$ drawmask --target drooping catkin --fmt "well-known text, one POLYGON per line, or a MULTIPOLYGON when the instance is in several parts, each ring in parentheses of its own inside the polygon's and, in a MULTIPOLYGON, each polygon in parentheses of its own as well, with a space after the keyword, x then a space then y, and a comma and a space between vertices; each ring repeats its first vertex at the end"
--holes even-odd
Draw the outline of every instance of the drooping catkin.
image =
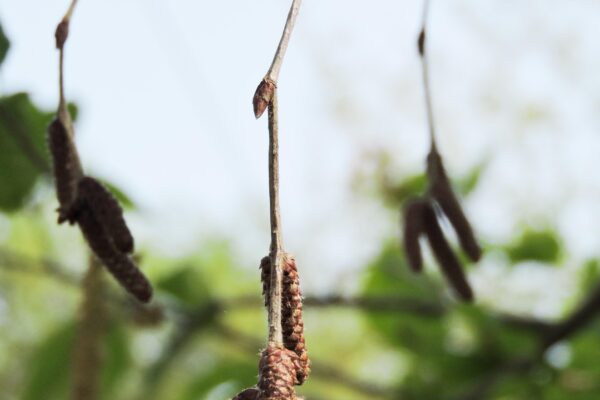
POLYGON ((465 276, 459 261, 444 236, 438 221, 433 205, 427 203, 423 210, 423 227, 433 252, 433 254, 439 264, 441 269, 447 280, 461 298, 465 301, 473 301, 473 292, 465 276))
POLYGON ((284 346, 289 350, 294 351, 298 357, 297 362, 298 362, 296 374, 297 381, 300 385, 307 379, 310 372, 310 362, 307 352, 304 333, 303 310, 303 302, 298 271, 294 257, 284 252, 283 259, 282 322, 282 329, 284 346))
POLYGON ((477 242, 471 226, 463 211, 461 206, 452 188, 444 168, 441 157, 433 147, 427 158, 427 172, 430 183, 430 193, 440 206, 446 216, 453 227, 458 237, 461 246, 470 259, 475 262, 479 260, 482 254, 481 249, 477 242))
POLYGON ((118 250, 102 223, 100 223, 97 217, 89 206, 84 202, 79 202, 75 206, 76 210, 72 213, 72 217, 77 221, 83 234, 91 249, 117 280, 125 289, 139 300, 143 302, 148 302, 152 296, 152 288, 149 282, 130 257, 118 250))
POLYGON ((259 364, 259 378, 258 387, 260 391, 258 400, 297 400, 294 387, 296 383, 296 360, 297 356, 293 351, 283 348, 278 347, 271 342, 263 352, 259 364))
POLYGON ((83 177, 78 184, 78 192, 80 197, 91 209, 96 218, 104 227, 106 231, 112 239, 117 249, 124 253, 131 253, 134 248, 134 239, 129 230, 123 217, 123 211, 117 200, 114 197, 103 185, 93 178, 89 177, 83 177))
POLYGON ((268 309, 269 301, 270 283, 271 267, 270 256, 266 256, 261 259, 260 267, 261 273, 261 280, 263 289, 262 293, 264 298, 264 304, 268 309))
POLYGON ((48 137, 48 145, 52 156, 54 177, 57 197, 59 202, 59 223, 66 221, 66 214, 74 202, 77 196, 77 188, 78 182, 82 175, 82 171, 79 159, 67 129, 57 117, 50 124, 47 129, 48 137))
POLYGON ((405 207, 404 214, 404 229, 403 240, 406 257, 409 265, 414 272, 421 272, 423 267, 423 262, 421 249, 419 241, 420 236, 423 234, 423 209, 426 205, 426 200, 420 199, 415 199, 409 201, 405 207))

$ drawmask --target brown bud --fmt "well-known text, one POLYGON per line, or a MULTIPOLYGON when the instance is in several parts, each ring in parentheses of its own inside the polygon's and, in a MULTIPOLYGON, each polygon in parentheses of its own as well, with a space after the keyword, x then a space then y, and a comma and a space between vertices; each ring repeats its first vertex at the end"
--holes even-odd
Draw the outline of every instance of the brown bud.
POLYGON ((427 158, 427 171, 430 182, 430 192, 432 196, 438 203, 454 229, 457 235, 462 248, 471 260, 475 262, 479 260, 482 254, 481 249, 476 240, 471 226, 465 215, 453 190, 444 168, 441 157, 435 149, 432 149, 427 158))
POLYGON ((414 272, 421 272, 423 263, 419 239, 423 232, 423 208, 426 207, 426 201, 421 199, 416 199, 408 202, 404 211, 404 232, 403 239, 406 256, 409 265, 414 272))
POLYGON ((459 261, 447 242, 439 225, 435 211, 432 205, 428 203, 423 209, 423 226, 434 255, 441 269, 447 280, 461 298, 465 301, 469 302, 473 300, 473 293, 471 287, 467 281, 459 261))
POLYGON ((56 117, 48 127, 48 144, 52 156, 53 166, 53 171, 57 196, 60 205, 59 212, 59 224, 68 219, 65 215, 75 200, 77 193, 77 183, 81 174, 81 168, 77 154, 65 125, 56 117))
POLYGON ((424 56, 425 52, 425 45, 426 35, 424 27, 420 32, 418 38, 418 42, 417 40, 419 54, 420 56, 424 56))
POLYGON ((129 257, 118 250, 105 228, 98 220, 91 209, 83 202, 78 202, 73 206, 77 208, 70 213, 77 221, 84 236, 90 247, 98 258, 125 289, 139 300, 143 302, 148 302, 152 296, 152 288, 149 282, 143 274, 129 257))
POLYGON ((56 44, 56 48, 62 50, 65 43, 68 37, 69 29, 69 21, 63 19, 57 26, 55 33, 56 44))
POLYGON ((296 382, 295 359, 297 355, 288 349, 276 347, 273 343, 269 343, 268 347, 263 351, 259 365, 259 378, 258 387, 260 390, 259 400, 296 400, 296 398, 294 386, 296 382))
POLYGON ((91 209, 98 221, 103 225, 107 232, 111 237, 117 249, 124 253, 131 253, 134 248, 134 239, 129 230, 123 217, 123 210, 113 195, 101 184, 93 178, 89 177, 83 177, 78 184, 78 191, 79 195, 91 209))
POLYGON ((298 271, 294 257, 284 252, 282 259, 283 276, 282 287, 282 325, 283 339, 285 348, 295 352, 297 356, 296 377, 298 384, 302 384, 307 379, 310 372, 310 362, 307 352, 304 333, 303 310, 303 302, 298 271))
POLYGON ((269 105, 273 97, 274 93, 276 89, 276 85, 273 81, 268 78, 264 78, 260 83, 257 88, 254 95, 253 100, 253 106, 255 118, 260 118, 266 109, 269 105))
POLYGON ((253 387, 254 388, 249 388, 244 390, 238 394, 232 399, 235 400, 258 400, 260 392, 261 391, 257 388, 253 387))

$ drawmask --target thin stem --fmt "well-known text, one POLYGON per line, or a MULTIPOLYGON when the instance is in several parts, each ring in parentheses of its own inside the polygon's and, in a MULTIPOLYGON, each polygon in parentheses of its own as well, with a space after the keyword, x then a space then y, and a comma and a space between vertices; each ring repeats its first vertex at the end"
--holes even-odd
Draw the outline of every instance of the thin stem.
POLYGON ((422 25, 418 42, 418 47, 421 60, 423 83, 425 98, 427 118, 429 129, 429 133, 432 151, 435 151, 436 147, 435 132, 435 128, 431 95, 429 72, 429 68, 428 55, 426 50, 427 44, 427 35, 426 31, 429 12, 429 0, 424 0, 422 19, 422 25))
POLYGON ((67 11, 63 17, 57 29, 57 45, 59 49, 59 100, 58 117, 67 128, 72 137, 74 136, 74 132, 70 115, 67 108, 67 104, 65 99, 64 82, 64 44, 67 39, 70 21, 78 1, 79 0, 72 0, 67 11))
POLYGON ((302 1, 303 0, 293 0, 281 38, 271 65, 267 73, 266 78, 269 79, 275 83, 277 83, 281 67, 289 42, 291 34, 295 25, 298 14, 302 1))
POLYGON ((278 107, 277 90, 275 89, 268 110, 269 140, 269 184, 271 237, 270 252, 271 269, 269 301, 269 342, 277 345, 281 345, 283 341, 282 330, 281 300, 282 290, 282 276, 283 274, 281 264, 283 243, 282 242, 280 209, 279 200, 279 161, 278 128, 278 107))

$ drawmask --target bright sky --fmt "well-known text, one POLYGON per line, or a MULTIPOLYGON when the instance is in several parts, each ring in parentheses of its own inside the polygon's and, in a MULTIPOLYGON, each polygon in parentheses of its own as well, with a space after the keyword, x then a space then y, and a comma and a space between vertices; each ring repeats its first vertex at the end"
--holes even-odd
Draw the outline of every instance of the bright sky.
MULTIPOLYGON (((134 218, 134 233, 147 245, 173 255, 198 250, 204 239, 216 236, 231 239, 241 264, 254 268, 268 249, 267 147, 266 117, 255 122, 250 101, 272 58, 291 2, 280 0, 229 1, 81 0, 74 16, 66 54, 67 97, 78 104, 82 113, 76 127, 81 156, 87 170, 124 188, 142 208, 134 218)), ((560 229, 574 255, 568 268, 554 272, 554 286, 533 287, 540 272, 533 265, 508 274, 497 261, 486 259, 474 278, 478 291, 516 290, 531 295, 531 290, 566 293, 564 279, 583 257, 600 255, 600 182, 595 173, 600 146, 600 60, 598 53, 600 2, 591 0, 444 0, 432 1, 429 42, 433 94, 441 149, 451 175, 459 176, 488 157, 490 163, 482 184, 466 206, 477 230, 487 242, 507 241, 524 222, 538 226, 551 218, 560 229)), ((299 258, 308 292, 357 285, 354 272, 376 253, 383 237, 398 236, 397 215, 392 216, 376 202, 352 188, 358 170, 369 170, 369 158, 383 149, 394 155, 392 170, 398 177, 421 171, 426 149, 426 132, 420 72, 415 43, 422 1, 305 0, 280 76, 282 213, 286 247, 299 258)), ((27 91, 44 108, 54 109, 57 96, 57 54, 53 47, 53 30, 67 6, 67 0, 0 0, 0 19, 13 45, 0 77, 1 92, 27 91)), ((547 314, 548 296, 538 295, 545 299, 537 312, 547 314)))

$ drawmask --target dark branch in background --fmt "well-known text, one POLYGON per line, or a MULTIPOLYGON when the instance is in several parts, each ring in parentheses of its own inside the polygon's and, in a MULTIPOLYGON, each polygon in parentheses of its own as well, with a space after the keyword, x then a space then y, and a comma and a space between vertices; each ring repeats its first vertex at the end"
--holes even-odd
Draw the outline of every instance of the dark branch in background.
POLYGON ((403 243, 407 257, 407 261, 412 270, 418 273, 422 270, 422 257, 419 238, 424 236, 428 241, 435 257, 447 281, 463 301, 471 302, 474 298, 473 292, 466 278, 458 257, 454 254, 439 225, 436 214, 436 209, 443 212, 453 227, 459 239, 460 244, 467 255, 473 262, 477 262, 481 256, 481 250, 476 240, 472 229, 453 190, 444 168, 442 159, 437 149, 435 126, 429 75, 429 62, 427 48, 427 25, 429 14, 429 0, 424 0, 421 29, 418 36, 417 45, 421 62, 426 111, 430 142, 430 149, 427 158, 427 175, 429 186, 427 192, 420 198, 412 199, 405 205, 404 216, 403 243))
POLYGON ((48 128, 48 140, 53 163, 53 172, 59 204, 59 224, 65 221, 78 224, 90 248, 122 286, 140 301, 145 302, 149 301, 152 295, 151 285, 129 255, 133 250, 133 239, 123 218, 123 211, 114 197, 96 180, 84 175, 74 139, 74 129, 65 98, 64 81, 64 62, 65 44, 68 38, 70 22, 78 0, 73 0, 67 12, 58 25, 55 32, 56 46, 59 51, 59 101, 57 117, 48 128))
POLYGON ((83 281, 83 295, 74 346, 72 350, 71 371, 71 399, 76 400, 96 400, 99 396, 100 381, 103 364, 103 339, 107 326, 107 306, 105 302, 104 283, 102 275, 102 267, 95 258, 90 256, 89 267, 83 281))

